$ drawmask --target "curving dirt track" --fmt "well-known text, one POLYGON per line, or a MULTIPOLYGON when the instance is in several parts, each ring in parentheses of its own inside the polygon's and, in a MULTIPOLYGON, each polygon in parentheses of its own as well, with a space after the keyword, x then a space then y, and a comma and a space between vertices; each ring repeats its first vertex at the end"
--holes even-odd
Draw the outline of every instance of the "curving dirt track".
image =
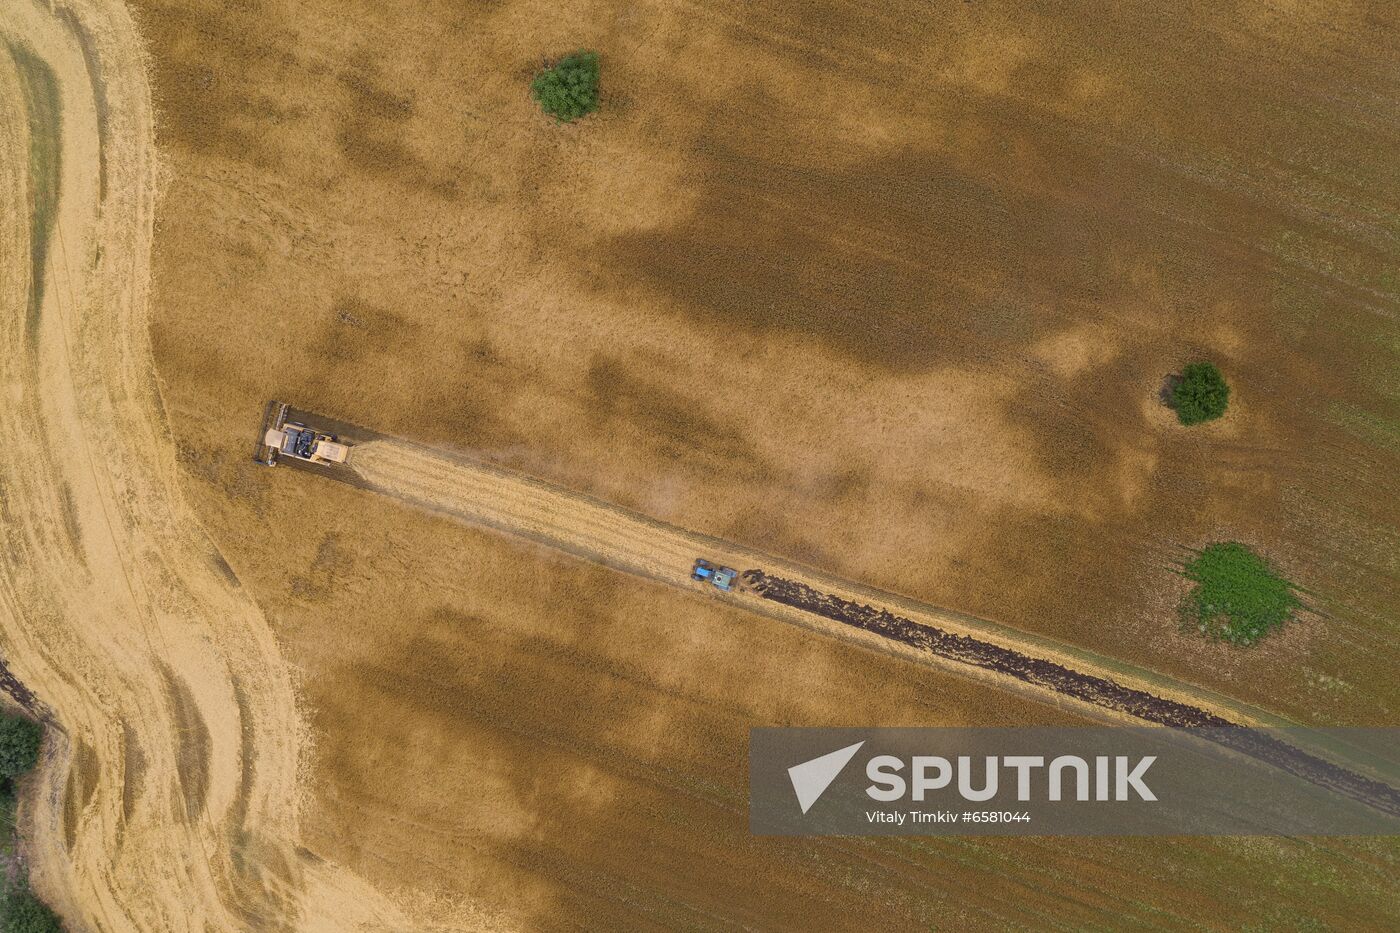
POLYGON ((290 671, 258 606, 241 588, 180 495, 175 454, 152 364, 148 331, 148 270, 157 175, 150 95, 141 45, 125 6, 115 0, 15 0, 0 11, 0 281, 5 311, 0 347, 6 402, 0 412, 0 655, 24 690, 9 691, 52 725, 42 767, 23 804, 23 826, 35 886, 78 930, 403 929, 408 919, 368 886, 299 847, 298 778, 306 745, 290 671))

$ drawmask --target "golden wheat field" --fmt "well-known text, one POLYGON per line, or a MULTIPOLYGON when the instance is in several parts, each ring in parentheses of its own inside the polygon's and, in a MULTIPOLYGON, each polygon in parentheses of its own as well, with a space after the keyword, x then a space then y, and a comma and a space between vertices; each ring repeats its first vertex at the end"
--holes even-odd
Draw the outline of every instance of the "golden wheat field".
MULTIPOLYGON (((0 656, 51 724, 42 765, 22 796, 22 838, 34 886, 74 930, 1123 929, 1386 929, 1400 924, 1400 848, 1393 839, 775 838, 748 832, 748 730, 775 725, 1087 725, 1087 712, 662 581, 694 541, 721 539, 821 578, 858 581, 1313 725, 1396 725, 1400 576, 1400 68, 1400 9, 1363 0, 1212 3, 834 2, 214 0, 12 0, 0 14, 0 184, 9 403, 0 414, 0 656), (1204 640, 1177 622, 1190 550, 1224 539, 1249 542, 1304 588, 1306 612, 1250 651, 1204 640), (358 468, 393 496, 251 461, 269 398, 442 452, 393 461, 366 444, 358 468), (454 519, 452 456, 520 473, 657 523, 598 527, 563 498, 517 508, 534 541, 454 519), (568 126, 542 116, 528 88, 540 65, 576 48, 597 49, 603 66, 600 110, 568 126), (1160 398, 1165 377, 1203 356, 1218 361, 1235 390, 1225 419, 1187 432, 1160 398)), ((469 495, 509 511, 517 487, 483 485, 469 495)))

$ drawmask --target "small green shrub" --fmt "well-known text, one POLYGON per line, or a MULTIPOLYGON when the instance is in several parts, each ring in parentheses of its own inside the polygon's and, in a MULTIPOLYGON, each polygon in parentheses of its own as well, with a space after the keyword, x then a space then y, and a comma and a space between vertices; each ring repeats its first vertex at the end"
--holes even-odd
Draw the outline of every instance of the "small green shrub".
POLYGON ((557 64, 539 73, 532 82, 532 93, 544 111, 562 122, 570 122, 594 111, 597 107, 599 94, 599 55, 595 52, 580 50, 561 59, 557 64))
POLYGON ((1185 576, 1196 584, 1182 606, 1184 621, 1208 636, 1236 645, 1251 645, 1288 620, 1301 605, 1290 582, 1276 574, 1264 559, 1242 544, 1228 542, 1209 545, 1185 566, 1185 576))
POLYGON ((1222 417, 1228 406, 1230 389, 1219 369, 1211 362, 1196 362, 1185 366, 1181 379, 1172 390, 1172 404, 1182 425, 1192 425, 1222 417))
POLYGON ((23 717, 0 712, 0 853, 4 858, 4 864, 0 866, 0 933, 62 933, 64 927, 56 914, 30 891, 26 874, 22 867, 12 867, 15 848, 15 780, 33 768, 38 762, 43 733, 42 725, 23 717))
POLYGON ((28 719, 16 715, 0 714, 0 780, 8 780, 23 774, 35 766, 38 760, 42 736, 42 726, 28 719))
POLYGON ((31 892, 26 885, 7 893, 0 902, 0 933, 63 933, 63 926, 57 915, 31 892))

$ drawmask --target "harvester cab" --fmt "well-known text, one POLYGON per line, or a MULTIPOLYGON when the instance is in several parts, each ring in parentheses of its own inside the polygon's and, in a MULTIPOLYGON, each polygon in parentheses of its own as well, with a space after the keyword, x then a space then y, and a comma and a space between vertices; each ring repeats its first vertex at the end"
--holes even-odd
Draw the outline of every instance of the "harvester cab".
POLYGON ((300 424, 288 423, 278 428, 269 429, 264 438, 264 444, 275 454, 267 459, 270 466, 276 455, 286 456, 314 463, 344 463, 349 453, 349 446, 339 442, 335 436, 317 432, 300 424))

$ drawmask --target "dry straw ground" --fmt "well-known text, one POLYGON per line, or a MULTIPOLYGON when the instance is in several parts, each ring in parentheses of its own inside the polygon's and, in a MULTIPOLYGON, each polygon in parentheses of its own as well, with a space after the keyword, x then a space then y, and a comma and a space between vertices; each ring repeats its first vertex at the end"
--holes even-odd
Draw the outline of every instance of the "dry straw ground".
MULTIPOLYGON (((162 171, 153 256, 152 346, 183 472, 182 489, 232 573, 197 585, 271 630, 310 727, 298 861, 347 868, 366 883, 344 905, 407 911, 416 925, 777 927, 1164 926, 1395 925, 1394 843, 1271 841, 782 841, 747 836, 743 799, 745 730, 753 724, 994 724, 1069 722, 1069 714, 411 510, 369 493, 249 463, 251 436, 268 396, 429 443, 461 448, 678 524, 1133 661, 1313 722, 1395 722, 1397 482, 1395 203, 1400 199, 1395 10, 1367 3, 1099 4, 602 3, 134 0, 149 55, 162 171), (1254 542, 1310 588, 1318 612, 1253 653, 1205 645, 1175 630, 1173 565, 1184 549, 1224 535, 1254 542), (605 62, 603 111, 567 129, 539 117, 525 88, 540 59, 580 46, 599 49, 605 62), (1155 400, 1163 375, 1203 354, 1217 359, 1238 389, 1226 420, 1187 434, 1155 400)), ((235 709, 212 687, 198 695, 217 749, 235 709)), ((125 876, 112 875, 106 903, 134 897, 125 876)), ((99 795, 119 793, 121 775, 103 769, 99 795)), ((209 773, 226 776, 236 755, 219 751, 209 773)), ((53 823, 49 864, 65 865, 53 823)), ((211 810, 185 801, 190 827, 211 810)))
POLYGON ((181 476, 157 386, 149 339, 149 276, 155 184, 154 132, 146 62, 126 7, 106 0, 84 0, 57 6, 26 2, 7 5, 0 17, 0 139, 4 327, 0 339, 7 402, 0 410, 0 657, 25 689, 16 692, 48 725, 42 766, 23 793, 21 828, 36 890, 77 930, 336 929, 401 929, 413 921, 358 878, 301 847, 305 723, 293 692, 292 671, 255 599, 238 585, 180 491, 181 476))

